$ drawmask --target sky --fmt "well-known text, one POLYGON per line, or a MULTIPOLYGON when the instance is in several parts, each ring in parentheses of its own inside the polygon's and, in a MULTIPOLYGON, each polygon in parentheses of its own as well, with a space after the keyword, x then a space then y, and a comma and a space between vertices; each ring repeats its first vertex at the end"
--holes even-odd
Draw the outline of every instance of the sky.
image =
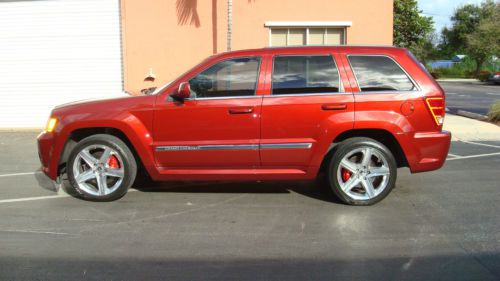
POLYGON ((450 26, 450 17, 454 12, 456 8, 466 4, 480 4, 483 0, 417 0, 418 2, 419 9, 423 11, 423 15, 433 17, 434 21, 434 27, 437 32, 440 33, 441 29, 446 26, 450 26))

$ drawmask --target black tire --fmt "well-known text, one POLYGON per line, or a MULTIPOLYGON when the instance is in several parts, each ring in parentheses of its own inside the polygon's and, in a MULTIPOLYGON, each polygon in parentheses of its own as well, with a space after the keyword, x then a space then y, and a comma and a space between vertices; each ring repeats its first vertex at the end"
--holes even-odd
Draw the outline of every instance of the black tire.
POLYGON ((134 182, 137 172, 137 164, 134 156, 129 147, 120 139, 111 135, 103 134, 96 134, 83 139, 74 147, 70 154, 66 169, 68 178, 70 185, 67 187, 71 193, 70 194, 75 195, 80 198, 85 200, 103 202, 116 200, 124 196, 130 187, 134 182), (91 194, 80 187, 75 178, 75 172, 73 168, 78 155, 83 149, 93 146, 98 146, 101 145, 111 148, 116 153, 123 163, 118 164, 123 166, 123 177, 120 184, 117 184, 117 187, 110 194, 100 195, 91 194))
MULTIPOLYGON (((343 202, 350 205, 360 205, 364 206, 368 205, 372 205, 382 200, 388 195, 395 185, 397 174, 397 163, 391 151, 384 145, 374 139, 363 137, 353 137, 342 142, 336 148, 335 152, 332 156, 328 169, 328 179, 330 187, 336 196, 343 202), (340 180, 338 176, 340 172, 339 167, 342 160, 345 157, 349 154, 366 147, 372 148, 377 153, 385 158, 386 165, 384 168, 388 168, 389 174, 385 180, 386 184, 382 191, 375 196, 369 199, 357 199, 342 190, 340 180)), ((363 187, 362 183, 359 183, 360 187, 358 187, 360 194, 363 194, 363 187)), ((365 173, 364 181, 369 176, 365 173)), ((361 156, 352 156, 356 158, 361 156)), ((347 181, 342 183, 347 183, 347 181)))

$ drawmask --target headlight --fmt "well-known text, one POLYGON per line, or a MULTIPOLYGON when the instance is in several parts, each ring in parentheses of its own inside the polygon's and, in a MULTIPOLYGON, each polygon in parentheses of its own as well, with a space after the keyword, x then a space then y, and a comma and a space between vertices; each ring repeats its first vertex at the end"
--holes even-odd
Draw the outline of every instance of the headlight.
POLYGON ((57 119, 55 118, 50 118, 47 123, 45 131, 48 132, 52 132, 54 129, 57 123, 57 119))
POLYGON ((492 77, 496 79, 500 78, 500 75, 498 74, 497 74, 492 77))

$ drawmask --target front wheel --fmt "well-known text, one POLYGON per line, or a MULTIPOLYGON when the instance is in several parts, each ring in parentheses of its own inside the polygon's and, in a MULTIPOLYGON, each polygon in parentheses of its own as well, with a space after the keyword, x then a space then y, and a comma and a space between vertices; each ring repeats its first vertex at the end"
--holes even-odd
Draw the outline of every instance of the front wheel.
POLYGON ((382 144, 370 138, 355 137, 347 140, 339 144, 330 162, 328 175, 330 186, 337 197, 347 204, 354 205, 371 205, 377 203, 388 195, 394 186, 397 178, 397 165, 394 157, 390 150, 382 144))
POLYGON ((97 201, 111 201, 122 197, 133 183, 137 172, 137 167, 135 159, 132 153, 126 144, 118 138, 110 135, 103 134, 99 134, 85 138, 78 143, 71 153, 67 165, 67 172, 71 191, 79 197, 86 200, 97 201))

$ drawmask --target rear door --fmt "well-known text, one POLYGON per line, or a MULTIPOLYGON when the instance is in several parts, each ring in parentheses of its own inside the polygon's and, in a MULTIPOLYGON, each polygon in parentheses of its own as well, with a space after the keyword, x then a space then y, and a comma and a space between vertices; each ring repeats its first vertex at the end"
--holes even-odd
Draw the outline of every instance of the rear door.
POLYGON ((264 95, 262 110, 262 126, 260 152, 262 165, 266 168, 289 168, 306 170, 313 165, 318 166, 332 141, 331 136, 348 129, 352 128, 354 117, 353 95, 349 92, 345 92, 339 69, 338 61, 335 54, 325 53, 326 54, 288 55, 276 55, 271 58, 272 62, 268 65, 268 71, 272 71, 270 79, 268 95, 264 95))

